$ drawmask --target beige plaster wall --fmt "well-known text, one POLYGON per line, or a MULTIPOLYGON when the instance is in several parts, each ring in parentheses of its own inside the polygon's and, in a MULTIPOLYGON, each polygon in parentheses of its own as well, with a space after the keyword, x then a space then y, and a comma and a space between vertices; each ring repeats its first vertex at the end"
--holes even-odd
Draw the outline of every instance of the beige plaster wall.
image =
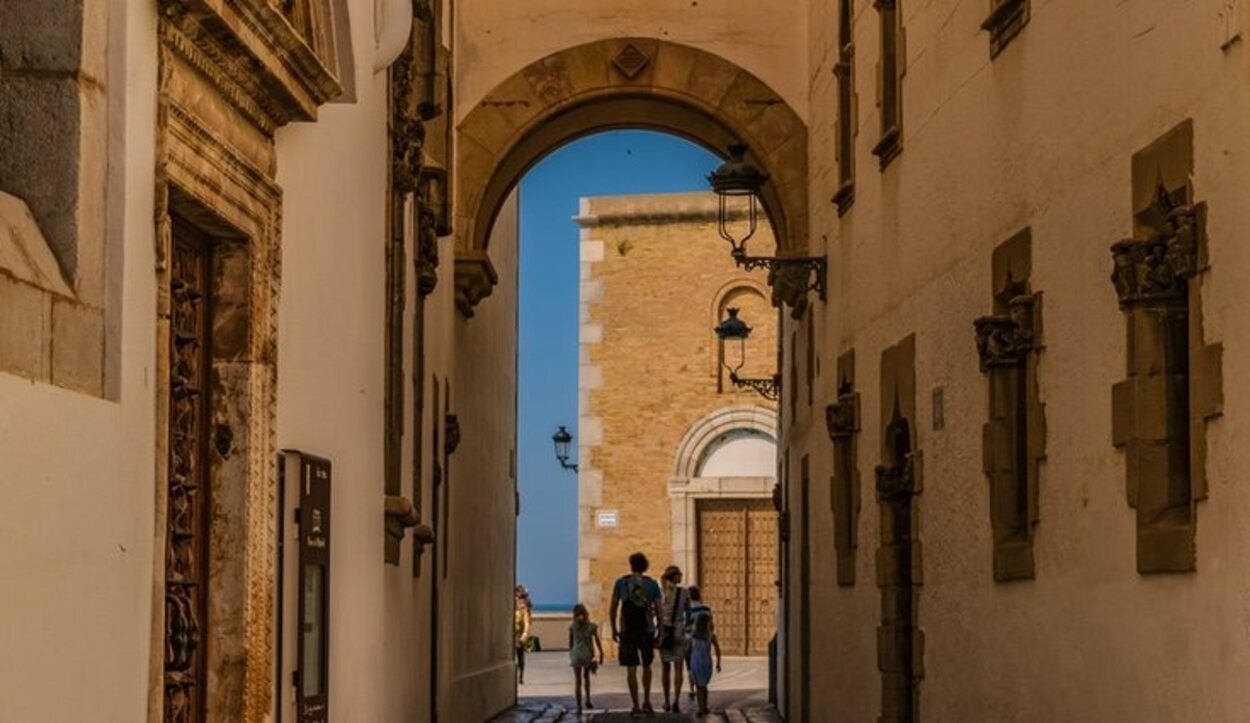
POLYGON ((650 0, 644 4, 627 0, 588 0, 573 3, 562 0, 466 0, 456 3, 455 16, 457 121, 462 119, 488 92, 522 67, 549 54, 579 44, 614 37, 652 37, 693 46, 721 56, 751 72, 779 93, 801 116, 806 112, 806 57, 803 51, 807 17, 803 0, 781 0, 769 3, 743 2, 739 0, 650 0))
MULTIPOLYGON (((278 182, 284 191, 282 285, 279 314, 277 448, 294 449, 328 458, 333 465, 330 612, 330 717, 342 720, 415 720, 423 700, 415 675, 421 640, 417 627, 419 581, 412 578, 411 541, 406 539, 398 567, 383 564, 383 469, 385 274, 387 168, 387 74, 373 74, 367 54, 357 59, 356 103, 323 106, 316 123, 288 125, 277 132, 278 182)), ((354 47, 373 48, 372 1, 352 0, 354 47)))
POLYGON ((840 221, 828 200, 836 188, 833 144, 835 2, 815 2, 811 6, 811 142, 813 244, 829 239, 832 303, 817 306, 820 394, 787 431, 793 462, 791 504, 797 503, 797 461, 805 451, 812 459, 813 567, 813 706, 825 720, 870 720, 880 712, 875 633, 881 600, 872 569, 879 528, 871 474, 879 455, 879 353, 911 331, 917 333, 917 397, 926 486, 918 501, 925 570, 918 615, 926 638, 920 709, 925 720, 1240 720, 1248 700, 1242 680, 1250 666, 1250 637, 1242 624, 1248 537, 1241 519, 1250 500, 1237 481, 1250 459, 1244 431, 1248 397, 1237 371, 1246 368, 1244 294, 1234 282, 1250 260, 1236 233, 1245 223, 1246 152, 1247 56, 1239 44, 1220 50, 1229 36, 1220 19, 1223 2, 1110 4, 1033 2, 1033 20, 994 62, 989 59, 983 4, 901 2, 907 39, 902 155, 882 174, 869 151, 878 138, 874 68, 878 58, 878 17, 867 0, 854 2, 858 99, 856 201, 840 221), (1195 197, 1209 202, 1212 270, 1203 283, 1206 338, 1225 343, 1225 416, 1209 425, 1210 498, 1198 504, 1198 572, 1189 575, 1141 576, 1135 570, 1135 515, 1125 501, 1123 457, 1110 443, 1110 386, 1124 376, 1124 325, 1111 282, 1109 244, 1131 232, 1130 155, 1186 118, 1194 118, 1196 143, 1195 197), (1042 467, 1036 581, 993 583, 987 484, 981 472, 979 431, 986 414, 986 383, 977 366, 971 321, 989 310, 990 250, 1027 224, 1033 231, 1033 288, 1044 292, 1045 340, 1039 378, 1049 428, 1048 458, 1042 467), (820 412, 833 398, 835 355, 853 346, 864 413, 858 451, 864 484, 856 587, 837 588, 828 492, 832 453, 820 412), (933 430, 931 391, 944 388, 945 429, 933 430))
MULTIPOLYGON (((690 193, 584 198, 578 220, 581 228, 581 364, 579 372, 579 597, 607 627, 612 582, 628 571, 627 557, 638 550, 647 554, 655 577, 669 564, 686 562, 674 558, 673 504, 669 488, 681 442, 691 427, 716 410, 744 405, 772 407, 753 392, 733 388, 726 379, 725 393, 717 393, 716 325, 718 308, 728 287, 762 283, 765 272, 744 273, 733 264, 727 243, 718 236, 715 219, 716 200, 710 193, 690 193), (598 528, 596 521, 599 510, 618 511, 618 528, 598 528)), ((762 295, 748 292, 733 299, 754 331, 743 376, 767 376, 775 369, 776 312, 762 295)), ((771 249, 772 237, 765 224, 751 243, 771 249)))
POLYGON ((490 297, 479 303, 471 320, 456 313, 450 330, 456 356, 451 407, 463 430, 462 440, 449 465, 446 491, 450 495, 448 591, 441 608, 447 614, 444 643, 447 654, 443 721, 485 721, 515 700, 515 671, 512 638, 513 585, 515 580, 517 499, 515 468, 517 357, 518 194, 515 190, 507 199, 491 233, 491 261, 500 279, 490 297))
POLYGON ((155 122, 155 7, 128 3, 112 38, 127 79, 123 113, 110 131, 113 141, 124 145, 127 164, 115 177, 118 204, 113 222, 126 241, 119 261, 109 272, 126 292, 118 299, 125 321, 115 339, 121 362, 117 398, 110 401, 0 372, 0 571, 0 692, 0 721, 142 721, 147 714, 149 644, 154 595, 154 379, 156 306, 152 212, 155 122))

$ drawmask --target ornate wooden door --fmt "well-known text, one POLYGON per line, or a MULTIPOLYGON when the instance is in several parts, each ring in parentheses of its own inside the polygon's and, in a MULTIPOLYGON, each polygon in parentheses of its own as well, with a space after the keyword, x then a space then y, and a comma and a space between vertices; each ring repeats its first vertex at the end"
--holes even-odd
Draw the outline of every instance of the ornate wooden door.
POLYGON ((774 630, 776 563, 776 515, 769 500, 707 500, 698 502, 699 580, 704 600, 711 606, 715 617, 717 634, 724 655, 765 655, 774 630))
POLYGON ((208 421, 209 313, 210 241, 175 220, 171 280, 169 414, 167 514, 165 552, 164 723, 200 723, 205 720, 205 632, 207 593, 207 558, 209 506, 208 421))

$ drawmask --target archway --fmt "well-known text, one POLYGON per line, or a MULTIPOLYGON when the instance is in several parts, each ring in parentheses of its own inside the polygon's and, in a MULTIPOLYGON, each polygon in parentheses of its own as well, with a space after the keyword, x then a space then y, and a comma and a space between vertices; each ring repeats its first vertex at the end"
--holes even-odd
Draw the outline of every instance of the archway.
POLYGON ((762 199, 774 229, 779 254, 804 252, 807 236, 807 130, 800 118, 777 93, 748 71, 724 59, 701 50, 653 38, 624 38, 604 40, 573 47, 537 60, 496 87, 465 116, 456 131, 455 226, 457 230, 457 268, 464 287, 475 289, 469 308, 488 292, 493 281, 486 252, 494 219, 524 172, 553 149, 589 133, 617 128, 646 128, 670 132, 722 153, 730 143, 741 142, 750 146, 749 157, 771 175, 762 199))

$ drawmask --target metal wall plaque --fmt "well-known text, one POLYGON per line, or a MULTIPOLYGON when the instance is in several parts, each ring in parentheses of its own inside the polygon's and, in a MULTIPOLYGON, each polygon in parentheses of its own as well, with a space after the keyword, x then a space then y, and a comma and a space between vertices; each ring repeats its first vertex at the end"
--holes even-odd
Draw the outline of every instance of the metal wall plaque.
POLYGON ((596 526, 599 528, 617 528, 619 525, 619 510, 599 510, 596 515, 596 526))

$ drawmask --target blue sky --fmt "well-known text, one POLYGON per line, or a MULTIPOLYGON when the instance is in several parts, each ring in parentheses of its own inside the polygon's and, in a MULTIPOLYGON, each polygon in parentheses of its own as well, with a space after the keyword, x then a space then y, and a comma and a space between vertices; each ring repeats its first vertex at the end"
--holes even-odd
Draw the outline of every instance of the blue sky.
POLYGON ((535 603, 541 606, 571 606, 576 600, 577 538, 577 493, 575 473, 562 470, 555 460, 551 436, 561 424, 577 436, 578 229, 572 220, 582 196, 677 192, 707 189, 706 175, 720 162, 712 153, 683 139, 651 131, 612 131, 586 137, 562 147, 531 168, 520 184, 520 256, 518 476, 521 495, 521 516, 519 522, 518 582, 528 587, 535 603))

